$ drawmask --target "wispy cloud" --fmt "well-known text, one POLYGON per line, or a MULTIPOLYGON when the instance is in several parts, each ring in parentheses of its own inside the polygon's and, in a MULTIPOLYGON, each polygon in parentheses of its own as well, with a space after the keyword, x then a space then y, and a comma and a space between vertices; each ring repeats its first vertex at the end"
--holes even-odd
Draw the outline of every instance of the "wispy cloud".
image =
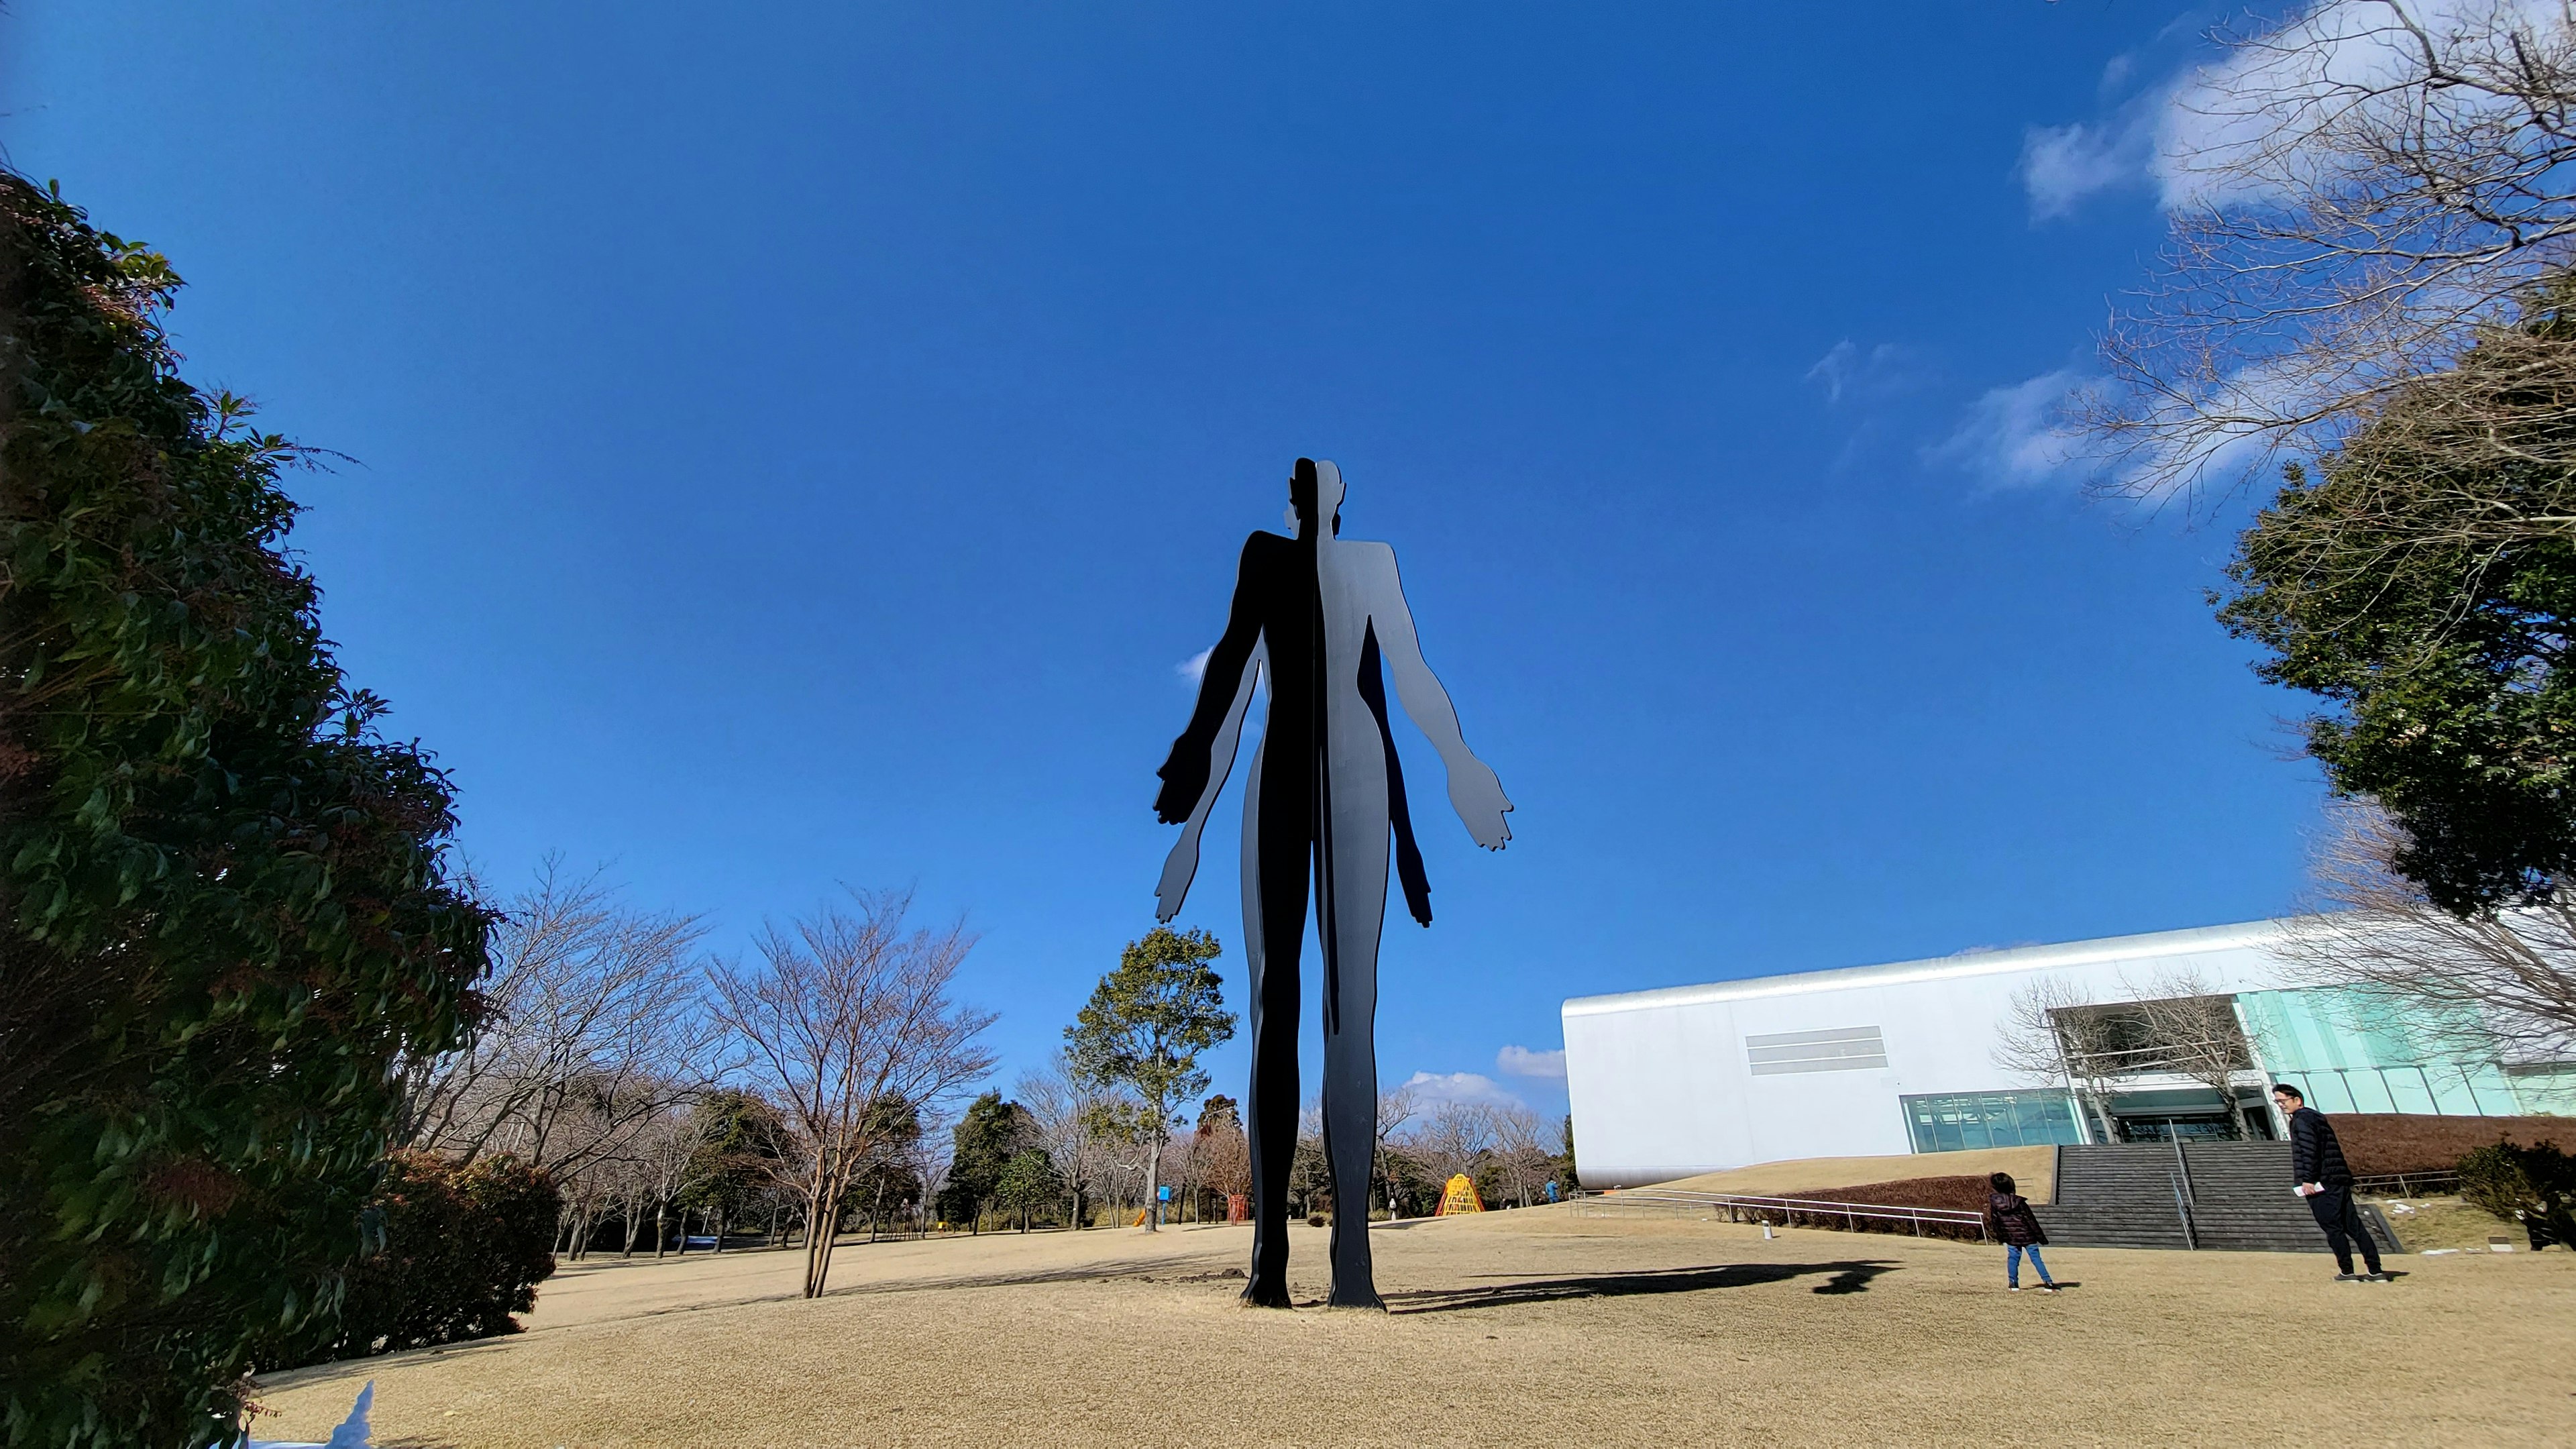
POLYGON ((1537 1079, 1563 1081, 1566 1076, 1566 1055, 1563 1049, 1533 1050, 1517 1045, 1506 1045, 1497 1053, 1496 1068, 1505 1075, 1537 1079))
POLYGON ((1970 405, 1964 418, 1947 438, 1925 450, 1926 462, 1972 473, 1989 489, 2037 487, 2068 479, 2077 472, 2077 438, 2066 417, 2067 406, 2086 380, 2073 370, 2060 368, 2015 384, 1990 389, 1970 405))
POLYGON ((1865 348, 1848 338, 1839 341, 1805 373, 1805 379, 1823 388, 1829 403, 1839 404, 1848 399, 1863 400, 1904 391, 1915 384, 1922 374, 1913 351, 1895 344, 1882 342, 1865 348))
POLYGON ((1175 666, 1175 672, 1194 686, 1201 682, 1212 654, 1212 646, 1175 666))
POLYGON ((1403 1084, 1424 1105, 1454 1103, 1462 1105, 1524 1107, 1525 1103, 1495 1080, 1482 1074, 1464 1072, 1440 1074, 1418 1071, 1403 1084))
POLYGON ((2133 104, 2106 121, 2026 129, 2017 172, 2024 187, 2033 221, 2046 221, 2071 214, 2083 200, 2121 186, 2146 186, 2154 156, 2159 104, 2133 104))

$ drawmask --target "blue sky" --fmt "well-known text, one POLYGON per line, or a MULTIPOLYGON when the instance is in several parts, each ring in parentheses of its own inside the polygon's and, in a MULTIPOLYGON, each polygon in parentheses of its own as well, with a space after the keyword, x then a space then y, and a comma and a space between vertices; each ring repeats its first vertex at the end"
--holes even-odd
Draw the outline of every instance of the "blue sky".
MULTIPOLYGON (((1341 463, 1347 533, 1396 543, 1428 656, 1518 807, 1508 853, 1481 853, 1440 806, 1437 758, 1407 737, 1438 924, 1387 927, 1380 1066, 1563 1110, 1545 1066, 1564 996, 2243 919, 2291 908, 2320 788, 2280 725, 2302 702, 2261 686, 2206 612, 2236 513, 2146 515, 2085 501, 2047 443, 2042 404, 2088 362, 2108 296, 2139 281, 2161 231, 2142 147, 2165 83, 2194 56, 2192 12, 2156 4, 1856 5, 1600 13, 1543 5, 1234 7, 223 5, 17 0, 0 19, 0 135, 11 163, 169 254, 192 285, 172 321, 193 379, 254 394, 271 425, 360 462, 298 483, 299 531, 345 665, 453 770, 471 859, 511 883, 548 852, 607 867, 641 904, 709 913, 720 950, 845 883, 916 888, 921 913, 981 931, 967 992, 1000 1011, 1005 1077, 1040 1060, 1122 942, 1147 930, 1167 831, 1152 820, 1153 771, 1191 704, 1179 665, 1215 639, 1242 534, 1276 523, 1296 455, 1341 463)), ((1229 801, 1185 919, 1238 944, 1229 801)), ((1240 1091, 1241 1043, 1216 1061, 1220 1090, 1240 1091)))

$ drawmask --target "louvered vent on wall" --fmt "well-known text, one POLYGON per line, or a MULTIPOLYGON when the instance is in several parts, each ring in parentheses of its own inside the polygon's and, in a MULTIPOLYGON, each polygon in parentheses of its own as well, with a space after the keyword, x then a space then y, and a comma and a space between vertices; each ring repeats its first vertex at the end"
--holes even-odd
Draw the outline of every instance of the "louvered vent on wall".
POLYGON ((1883 1068, 1888 1064, 1880 1028, 1876 1026, 1749 1036, 1745 1038, 1751 1074, 1762 1075, 1883 1068))

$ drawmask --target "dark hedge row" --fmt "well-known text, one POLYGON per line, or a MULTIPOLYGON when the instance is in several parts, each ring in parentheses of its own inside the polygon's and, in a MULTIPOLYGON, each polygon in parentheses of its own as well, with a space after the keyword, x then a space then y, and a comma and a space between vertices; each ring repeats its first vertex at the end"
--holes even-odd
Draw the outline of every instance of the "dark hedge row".
POLYGON ((2406 1114, 2327 1114, 2352 1172, 2360 1176, 2454 1171, 2467 1152, 2502 1141, 2524 1146, 2553 1141, 2564 1150, 2576 1151, 2576 1119, 2551 1116, 2487 1117, 2425 1116, 2406 1114))
MULTIPOLYGON (((1891 1207, 1909 1207, 1983 1213, 1990 1190, 1985 1176, 1945 1175, 1801 1191, 1781 1196, 1830 1202, 1891 1207)), ((1766 1210, 1765 1219, 1784 1226, 1805 1226, 1978 1241, 1983 1234, 1980 1226, 1972 1224, 1919 1223, 1902 1218, 1870 1218, 1824 1210, 1766 1210)))

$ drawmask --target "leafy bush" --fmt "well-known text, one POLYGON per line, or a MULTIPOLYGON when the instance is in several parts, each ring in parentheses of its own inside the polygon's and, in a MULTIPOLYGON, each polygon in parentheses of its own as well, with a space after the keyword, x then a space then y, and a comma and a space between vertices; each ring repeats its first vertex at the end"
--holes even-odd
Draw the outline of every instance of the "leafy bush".
POLYGON ((533 1308, 536 1285, 554 1272, 553 1244, 561 1203, 559 1191, 544 1173, 509 1157, 485 1158, 458 1170, 425 1153, 395 1153, 367 1215, 383 1246, 351 1271, 338 1333, 315 1351, 290 1356, 298 1364, 349 1358, 519 1331, 510 1314, 533 1308))
POLYGON ((2576 1161, 2552 1144, 2526 1147, 2500 1141, 2474 1150, 2461 1157, 2458 1166, 2461 1198, 2502 1220, 2541 1222, 2560 1241, 2576 1247, 2576 1222, 2570 1222, 2571 1198, 2576 1198, 2576 1161))
POLYGON ((96 229, 52 192, 0 171, 0 743, 0 1165, 0 1439, 70 1449, 207 1444, 231 1432, 240 1410, 237 1384, 260 1346, 330 1332, 394 1118, 396 1058, 451 1046, 469 1024, 490 919, 444 877, 451 792, 425 753, 374 733, 382 701, 347 686, 319 630, 317 586, 281 550, 296 510, 278 478, 307 455, 281 437, 252 430, 238 398, 202 395, 180 379, 159 319, 180 283, 161 256, 96 229))

